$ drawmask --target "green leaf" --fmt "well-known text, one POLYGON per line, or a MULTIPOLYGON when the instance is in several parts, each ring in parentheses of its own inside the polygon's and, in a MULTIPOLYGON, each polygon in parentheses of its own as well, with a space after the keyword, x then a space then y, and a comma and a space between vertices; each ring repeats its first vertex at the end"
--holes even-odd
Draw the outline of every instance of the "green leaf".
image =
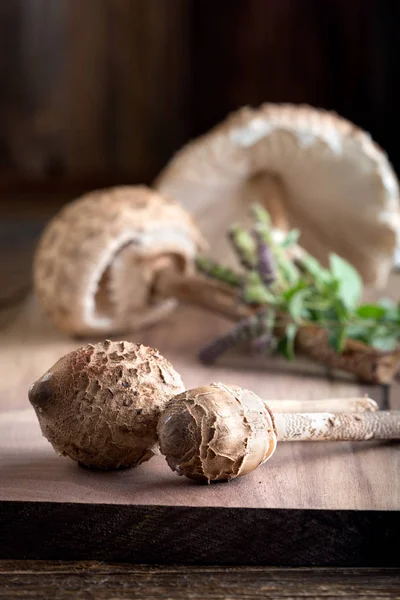
POLYGON ((391 351, 395 350, 398 345, 398 337, 395 335, 386 335, 382 337, 378 336, 372 336, 369 342, 371 346, 378 350, 383 351, 391 351))
POLYGON ((274 309, 270 308, 267 312, 264 320, 266 327, 268 333, 272 332, 274 328, 276 319, 276 312, 274 309))
POLYGON ((344 322, 348 320, 350 316, 350 312, 349 309, 346 305, 341 298, 334 298, 332 302, 332 306, 333 312, 335 315, 338 321, 343 323, 344 322))
POLYGON ((366 304, 358 307, 355 313, 360 317, 364 319, 370 319, 377 320, 383 318, 386 314, 386 309, 382 306, 370 304, 366 304))
POLYGON ((249 304, 276 304, 278 301, 276 297, 264 286, 257 271, 251 271, 246 273, 243 284, 242 296, 244 301, 249 304))
POLYGON ((333 277, 339 282, 338 295, 346 306, 351 309, 355 308, 361 296, 363 288, 362 280, 359 274, 353 266, 341 257, 335 254, 330 254, 330 267, 333 277))
POLYGON ((289 248, 295 244, 298 240, 300 236, 300 231, 296 229, 293 229, 288 233, 286 237, 281 244, 281 247, 286 249, 289 248))
POLYGON ((239 260, 244 267, 248 269, 254 268, 257 262, 256 251, 256 244, 252 235, 242 227, 238 225, 230 227, 229 233, 229 237, 239 260))
POLYGON ((344 326, 336 327, 329 331, 328 336, 328 343, 336 352, 340 353, 343 351, 346 339, 347 339, 347 327, 343 325, 344 326))
POLYGON ((311 276, 315 283, 320 285, 325 284, 332 284, 332 277, 330 273, 327 269, 323 268, 317 259, 310 255, 306 253, 300 257, 299 261, 304 270, 311 276))
POLYGON ((254 203, 251 208, 251 212, 257 224, 261 224, 264 226, 271 227, 271 221, 270 216, 268 212, 261 204, 257 203, 254 203))
POLYGON ((324 296, 329 298, 336 297, 337 293, 339 289, 339 283, 336 279, 332 278, 331 274, 327 271, 328 275, 326 278, 326 280, 321 283, 323 283, 321 292, 324 296))
POLYGON ((277 349, 279 353, 286 357, 289 360, 293 360, 294 356, 294 347, 295 337, 299 328, 293 323, 291 323, 286 326, 286 333, 279 341, 277 349))
POLYGON ((274 253, 277 265, 278 273, 283 280, 287 285, 292 286, 296 285, 299 280, 299 272, 298 270, 291 260, 289 260, 284 256, 283 252, 276 250, 276 252, 274 253))
POLYGON ((350 324, 347 329, 347 336, 348 338, 356 340, 369 344, 370 331, 364 325, 350 324))
POLYGON ((399 341, 399 336, 400 332, 398 327, 393 328, 391 325, 383 321, 378 323, 373 327, 369 329, 368 334, 368 343, 375 348, 381 350, 386 351, 390 351, 394 349, 397 345, 399 341))
POLYGON ((396 304, 392 299, 387 297, 382 297, 384 298, 379 299, 378 304, 380 306, 386 310, 386 311, 391 310, 396 311, 397 309, 396 304))
POLYGON ((303 279, 300 279, 295 285, 285 290, 282 294, 283 299, 287 302, 291 301, 290 300, 298 291, 308 287, 308 283, 303 279))
POLYGON ((308 316, 308 312, 304 305, 305 300, 309 294, 309 289, 305 288, 299 290, 293 294, 288 303, 287 309, 290 315, 294 321, 298 322, 307 317, 308 316))
POLYGON ((203 274, 228 284, 235 287, 240 287, 242 280, 241 276, 228 267, 220 264, 206 257, 199 255, 195 260, 197 269, 203 274))

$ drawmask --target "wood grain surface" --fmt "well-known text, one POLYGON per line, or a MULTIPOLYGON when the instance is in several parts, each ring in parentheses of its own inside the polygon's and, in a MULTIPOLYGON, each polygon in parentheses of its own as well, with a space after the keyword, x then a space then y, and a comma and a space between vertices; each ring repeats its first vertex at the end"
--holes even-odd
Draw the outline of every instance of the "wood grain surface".
POLYGON ((97 600, 116 599, 155 600, 161 598, 172 600, 202 600, 206 598, 210 600, 254 600, 268 598, 275 600, 325 599, 342 598, 357 600, 383 600, 400 597, 400 571, 396 569, 287 569, 265 568, 167 567, 147 567, 122 564, 107 564, 89 561, 69 563, 38 561, 1 561, 0 566, 0 600, 37 598, 41 600, 93 598, 97 600))
MULTIPOLYGON (((41 435, 36 417, 27 400, 28 386, 62 355, 82 343, 59 334, 46 320, 33 299, 29 298, 11 324, 3 329, 0 353, 0 393, 2 412, 0 424, 0 499, 135 504, 280 508, 394 510, 400 508, 400 451, 397 443, 281 443, 270 461, 247 477, 227 485, 196 486, 172 473, 161 456, 136 469, 120 472, 102 473, 79 469, 71 460, 58 457, 49 444, 41 435)), ((284 361, 259 359, 258 369, 253 358, 236 356, 211 369, 200 365, 196 358, 196 349, 219 328, 226 326, 223 321, 188 307, 177 312, 167 320, 151 330, 126 337, 157 347, 176 366, 188 388, 213 381, 238 384, 251 389, 264 398, 313 398, 354 396, 367 390, 349 381, 289 371, 284 361)), ((380 389, 369 390, 371 396, 380 401, 380 389)), ((398 396, 393 393, 392 406, 400 408, 398 396)))
MULTIPOLYGON (((400 531, 400 455, 397 443, 282 443, 270 461, 246 477, 227 484, 202 486, 173 474, 161 455, 135 469, 103 473, 81 468, 69 459, 58 457, 41 434, 35 415, 28 404, 26 395, 29 385, 63 354, 84 342, 68 339, 55 331, 40 312, 34 299, 29 296, 12 320, 3 328, 0 355, 0 395, 2 409, 0 423, 0 558, 93 559, 154 563, 219 564, 258 564, 296 566, 397 566, 398 559, 391 550, 400 531)), ((218 329, 228 326, 223 320, 203 315, 193 308, 185 307, 158 326, 129 338, 158 347, 177 367, 188 387, 215 380, 247 386, 266 398, 352 396, 367 391, 357 384, 318 372, 305 373, 300 362, 292 372, 285 362, 259 363, 242 355, 226 357, 225 362, 211 369, 200 365, 196 359, 196 348, 218 329)), ((369 394, 379 400, 380 389, 371 389, 369 394)), ((398 394, 392 394, 392 406, 398 406, 398 394)))
MULTIPOLYGON (((271 460, 250 475, 227 484, 200 486, 171 472, 161 456, 136 469, 105 473, 80 468, 69 459, 58 457, 43 437, 27 398, 28 386, 62 355, 88 341, 68 338, 56 331, 41 312, 33 296, 29 294, 23 303, 7 302, 4 282, 0 358, 0 532, 2 558, 87 558, 171 563, 384 566, 396 566, 397 557, 389 549, 399 533, 400 483, 400 451, 397 443, 282 443, 271 460), (172 533, 171 522, 180 531, 179 537, 172 533), (91 535, 97 523, 96 536, 91 535)), ((279 360, 252 356, 244 349, 227 356, 213 368, 200 365, 196 357, 199 347, 230 323, 190 307, 181 307, 175 314, 152 329, 127 336, 131 340, 155 346, 177 367, 188 387, 215 381, 238 384, 251 389, 266 399, 344 397, 367 393, 381 403, 383 389, 362 387, 357 383, 300 360, 292 364, 279 360)), ((398 386, 393 385, 390 394, 391 408, 400 408, 398 386)), ((14 276, 14 295, 21 287, 14 276)), ((12 274, 14 261, 11 256, 8 268, 12 274)))

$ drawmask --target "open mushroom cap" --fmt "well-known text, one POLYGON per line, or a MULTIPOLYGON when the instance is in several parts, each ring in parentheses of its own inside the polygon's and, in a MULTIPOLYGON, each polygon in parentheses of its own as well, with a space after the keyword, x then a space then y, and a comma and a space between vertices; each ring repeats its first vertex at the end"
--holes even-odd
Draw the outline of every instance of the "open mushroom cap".
POLYGON ((287 216, 288 227, 298 227, 302 234, 300 243, 320 260, 325 263, 329 252, 335 252, 353 263, 367 283, 380 287, 385 283, 394 259, 400 217, 398 181, 385 154, 372 140, 369 134, 334 113, 305 106, 265 104, 258 108, 242 108, 203 136, 189 143, 176 154, 158 177, 155 185, 162 192, 176 199, 195 214, 214 251, 219 257, 227 255, 228 246, 222 239, 226 225, 244 217, 250 202, 256 200, 268 207, 272 196, 280 196, 281 212, 287 216))
POLYGON ((202 240, 199 232, 190 216, 175 202, 146 187, 129 186, 102 190, 89 193, 69 204, 49 223, 40 240, 34 260, 34 282, 35 290, 43 307, 56 326, 67 333, 81 335, 133 330, 156 321, 175 307, 175 300, 157 300, 152 297, 152 284, 160 269, 170 267, 184 273, 193 270, 193 259, 202 240))

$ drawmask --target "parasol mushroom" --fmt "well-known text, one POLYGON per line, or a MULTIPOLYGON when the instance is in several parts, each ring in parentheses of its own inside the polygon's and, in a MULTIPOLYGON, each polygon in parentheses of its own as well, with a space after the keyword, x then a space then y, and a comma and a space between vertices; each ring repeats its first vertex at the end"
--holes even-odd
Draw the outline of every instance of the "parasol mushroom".
POLYGON ((57 327, 67 333, 75 335, 114 333, 141 328, 158 321, 175 307, 177 297, 232 316, 237 313, 238 307, 229 308, 233 292, 223 284, 194 274, 194 257, 204 242, 191 217, 175 202, 144 186, 136 187, 132 186, 102 190, 89 193, 69 204, 49 223, 40 240, 34 262, 34 284, 37 295, 46 312, 57 327))
POLYGON ((197 216, 218 258, 225 257, 227 246, 221 235, 227 224, 239 219, 247 212, 246 200, 261 202, 269 211, 277 228, 282 229, 295 226, 301 230, 303 247, 324 263, 331 250, 344 257, 356 267, 366 283, 379 287, 384 285, 394 260, 400 216, 398 183, 393 170, 385 154, 372 140, 369 134, 334 113, 305 106, 264 104, 258 109, 246 107, 232 114, 223 122, 201 137, 191 142, 177 153, 161 173, 155 183, 160 192, 176 199, 197 216))
POLYGON ((172 398, 161 412, 157 427, 160 449, 171 469, 190 478, 209 483, 213 481, 227 481, 247 474, 269 459, 275 451, 278 441, 356 441, 400 439, 400 411, 331 412, 297 413, 272 412, 269 404, 250 391, 236 386, 228 386, 221 383, 216 383, 188 390, 172 398))
POLYGON ((105 340, 95 345, 89 344, 73 351, 60 358, 44 375, 31 385, 28 394, 29 400, 34 408, 43 434, 60 455, 67 456, 87 467, 102 469, 116 469, 136 466, 150 459, 156 452, 157 437, 156 430, 159 415, 169 398, 185 389, 180 376, 173 367, 156 349, 129 342, 105 340))

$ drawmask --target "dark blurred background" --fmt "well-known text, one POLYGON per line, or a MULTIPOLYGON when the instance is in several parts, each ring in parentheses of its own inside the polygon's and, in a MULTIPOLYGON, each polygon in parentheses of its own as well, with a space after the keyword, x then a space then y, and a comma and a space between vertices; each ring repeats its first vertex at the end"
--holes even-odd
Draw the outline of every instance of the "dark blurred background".
POLYGON ((398 141, 398 67, 400 11, 400 0, 0 0, 0 203, 10 206, 10 199, 24 198, 24 203, 56 202, 86 189, 115 183, 151 181, 176 149, 190 138, 204 132, 232 111, 245 104, 257 105, 265 101, 305 103, 334 110, 368 130, 385 149, 396 169, 400 172, 400 153, 398 141))

